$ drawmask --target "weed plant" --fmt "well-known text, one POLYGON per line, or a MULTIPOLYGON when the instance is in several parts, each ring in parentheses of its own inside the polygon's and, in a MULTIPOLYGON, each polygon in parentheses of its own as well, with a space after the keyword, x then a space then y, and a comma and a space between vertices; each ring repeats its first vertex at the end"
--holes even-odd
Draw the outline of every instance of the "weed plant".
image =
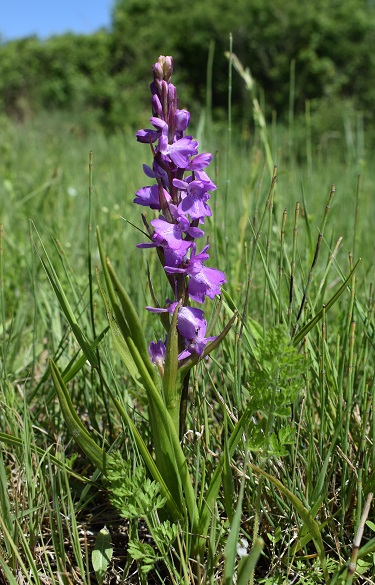
POLYGON ((124 426, 109 397, 107 385, 127 411, 148 444, 151 440, 145 393, 133 381, 114 351, 107 329, 107 320, 93 271, 100 262, 92 227, 99 224, 105 247, 140 316, 147 340, 161 335, 158 326, 143 308, 151 302, 146 277, 149 269, 155 287, 167 289, 155 260, 137 251, 139 216, 131 201, 143 180, 140 165, 142 145, 134 144, 134 136, 118 133, 109 138, 98 130, 90 134, 53 118, 18 127, 2 120, 0 201, 1 205, 1 261, 0 532, 0 579, 5 583, 224 583, 374 583, 375 526, 371 498, 375 481, 373 234, 375 180, 371 158, 359 148, 360 137, 347 132, 346 142, 313 145, 306 130, 306 152, 296 151, 290 138, 293 128, 262 130, 258 120, 250 137, 239 135, 233 126, 230 144, 203 117, 197 128, 198 139, 215 154, 216 205, 207 229, 217 265, 226 272, 228 284, 207 318, 220 330, 237 310, 240 317, 215 354, 197 365, 191 379, 191 398, 183 444, 198 502, 218 466, 218 455, 224 453, 220 492, 213 506, 205 557, 194 563, 189 555, 190 537, 183 522, 167 524, 157 484, 150 480, 132 434, 124 426), (56 362, 82 423, 98 446, 111 446, 123 456, 112 472, 112 499, 106 481, 71 440, 48 369, 48 357, 56 362), (252 413, 236 450, 232 454, 229 435, 246 408, 252 413), (101 377, 86 363, 76 333, 81 330, 100 364, 101 377), (72 311, 70 323, 67 317, 67 305, 72 311))

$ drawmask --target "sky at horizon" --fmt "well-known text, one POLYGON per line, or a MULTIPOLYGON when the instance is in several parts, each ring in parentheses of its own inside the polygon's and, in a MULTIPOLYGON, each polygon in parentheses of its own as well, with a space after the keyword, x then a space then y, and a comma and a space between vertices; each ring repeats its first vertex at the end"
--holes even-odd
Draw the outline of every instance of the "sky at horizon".
POLYGON ((90 34, 103 27, 108 28, 111 23, 111 9, 115 0, 62 0, 53 2, 49 0, 0 0, 0 41, 4 42, 35 35, 42 39, 48 38, 49 36, 63 34, 67 32, 90 34))

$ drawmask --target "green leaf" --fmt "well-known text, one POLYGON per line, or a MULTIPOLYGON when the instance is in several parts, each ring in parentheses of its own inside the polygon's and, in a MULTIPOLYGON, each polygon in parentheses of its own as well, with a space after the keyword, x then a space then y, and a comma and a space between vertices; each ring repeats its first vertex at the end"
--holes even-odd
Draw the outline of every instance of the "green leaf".
POLYGON ((68 429, 74 439, 83 451, 100 471, 105 474, 106 462, 106 452, 95 443, 79 418, 75 410, 68 391, 66 387, 59 371, 53 360, 50 360, 50 370, 64 419, 68 429))
POLYGON ((111 537, 109 532, 105 527, 99 531, 95 541, 95 545, 94 549, 92 553, 92 563, 95 573, 99 585, 102 585, 107 571, 108 566, 113 554, 113 546, 111 542, 111 537))
POLYGON ((139 563, 140 570, 143 574, 147 574, 150 570, 154 568, 155 564, 160 558, 149 544, 141 542, 137 540, 130 540, 128 546, 128 551, 131 557, 139 563))
POLYGON ((44 260, 41 254, 35 246, 41 262, 58 300, 62 310, 69 323, 75 337, 90 364, 93 366, 97 366, 97 359, 94 351, 92 351, 90 344, 79 326, 65 294, 62 286, 45 249, 42 243, 41 244, 47 261, 44 260))
POLYGON ((104 290, 98 270, 97 271, 97 277, 98 287, 104 303, 112 339, 113 339, 114 345, 120 357, 133 379, 138 385, 140 377, 138 369, 130 352, 129 348, 121 332, 113 315, 111 307, 104 290))
POLYGON ((115 291, 120 301, 121 306, 133 340, 143 360, 148 367, 149 371, 154 375, 154 369, 149 357, 148 348, 144 334, 142 325, 134 306, 129 296, 119 280, 109 259, 107 258, 106 263, 108 271, 110 277, 115 291))

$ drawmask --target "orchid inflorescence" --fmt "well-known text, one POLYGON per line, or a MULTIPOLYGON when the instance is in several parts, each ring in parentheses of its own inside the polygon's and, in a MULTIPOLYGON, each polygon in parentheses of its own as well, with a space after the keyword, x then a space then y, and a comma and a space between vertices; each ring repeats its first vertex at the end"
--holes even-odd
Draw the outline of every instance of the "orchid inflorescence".
MULTIPOLYGON (((173 69, 173 58, 161 56, 152 68, 154 79, 150 86, 152 95, 152 116, 149 120, 154 128, 139 130, 136 135, 139 142, 150 144, 153 156, 152 167, 143 164, 143 169, 148 178, 156 179, 156 184, 138 189, 134 202, 161 212, 158 218, 149 222, 142 216, 151 242, 138 244, 140 248, 157 248, 159 257, 174 293, 174 300, 167 300, 164 308, 145 307, 152 312, 173 314, 177 307, 177 329, 180 339, 178 360, 183 360, 195 354, 202 357, 207 343, 216 337, 206 337, 207 322, 201 309, 189 306, 190 299, 202 304, 206 296, 212 299, 220 292, 221 285, 226 281, 225 274, 218 269, 204 266, 209 257, 207 244, 198 254, 195 239, 204 237, 204 231, 198 226, 204 224, 205 217, 213 215, 209 206, 210 192, 215 190, 216 186, 204 170, 212 160, 212 153, 198 153, 198 142, 185 133, 190 121, 190 113, 184 109, 178 109, 177 91, 171 80, 173 69)), ((149 352, 152 361, 161 367, 165 354, 165 343, 161 340, 150 343, 149 352)))

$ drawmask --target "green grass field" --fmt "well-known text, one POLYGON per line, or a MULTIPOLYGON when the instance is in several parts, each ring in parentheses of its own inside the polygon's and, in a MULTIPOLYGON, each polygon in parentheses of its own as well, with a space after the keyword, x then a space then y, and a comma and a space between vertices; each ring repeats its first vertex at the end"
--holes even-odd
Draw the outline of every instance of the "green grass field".
POLYGON ((143 307, 152 303, 147 280, 147 270, 160 300, 167 296, 167 283, 153 250, 139 250, 134 245, 144 240, 139 208, 132 203, 136 191, 146 183, 141 164, 152 162, 146 148, 136 142, 133 134, 106 135, 101 129, 84 129, 73 121, 46 114, 21 126, 0 119, 1 285, 0 504, 0 582, 12 584, 179 583, 375 583, 375 526, 373 508, 360 520, 375 486, 374 300, 373 295, 374 267, 375 173, 372 155, 366 151, 355 128, 313 144, 305 128, 293 132, 274 126, 267 135, 272 161, 277 167, 276 184, 271 189, 272 171, 265 149, 265 136, 256 129, 246 136, 233 125, 230 149, 226 130, 219 132, 196 120, 196 133, 203 149, 216 153, 209 172, 219 187, 213 197, 213 219, 205 223, 214 264, 228 276, 220 313, 215 313, 220 301, 206 307, 216 335, 238 310, 240 317, 211 359, 199 362, 191 378, 187 428, 183 444, 197 498, 202 502, 221 453, 226 453, 220 481, 222 486, 212 511, 204 558, 192 559, 189 534, 183 521, 166 535, 156 509, 130 514, 128 506, 140 506, 135 494, 145 484, 144 465, 133 437, 110 400, 106 384, 130 413, 148 446, 150 437, 145 391, 135 384, 117 355, 109 334, 105 334, 98 347, 101 376, 84 360, 75 371, 74 366, 83 354, 66 316, 66 305, 56 293, 56 282, 61 285, 78 326, 90 343, 108 326, 94 270, 100 263, 94 227, 99 225, 104 247, 139 315, 148 342, 163 335, 160 322, 143 307), (48 366, 49 357, 58 365, 80 420, 99 446, 115 444, 129 464, 120 483, 132 486, 122 504, 110 497, 108 484, 76 445, 64 420, 48 366), (250 414, 235 451, 231 456, 229 436, 244 411, 250 414), (236 553, 240 538, 248 543, 247 565, 236 553), (367 522, 357 548, 352 543, 363 522, 367 522), (342 286, 360 257, 352 278, 342 286), (54 289, 42 264, 51 271, 54 289), (303 329, 316 316, 314 327, 303 329))

